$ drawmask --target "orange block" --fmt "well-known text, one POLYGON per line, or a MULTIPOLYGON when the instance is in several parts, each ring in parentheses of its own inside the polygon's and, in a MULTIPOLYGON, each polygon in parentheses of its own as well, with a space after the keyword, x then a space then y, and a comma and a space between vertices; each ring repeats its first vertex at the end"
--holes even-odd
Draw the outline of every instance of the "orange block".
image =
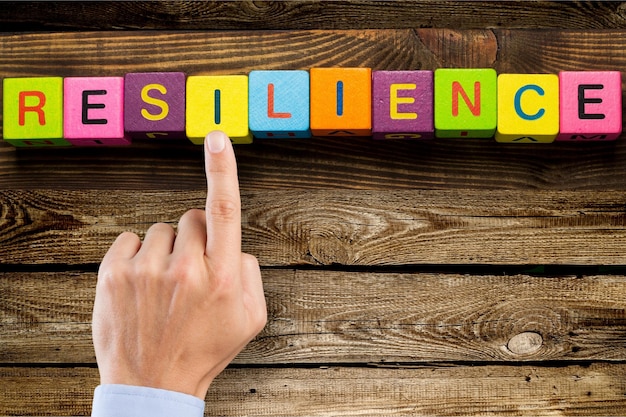
POLYGON ((310 68, 310 125, 313 136, 370 136, 372 128, 371 113, 371 68, 310 68))

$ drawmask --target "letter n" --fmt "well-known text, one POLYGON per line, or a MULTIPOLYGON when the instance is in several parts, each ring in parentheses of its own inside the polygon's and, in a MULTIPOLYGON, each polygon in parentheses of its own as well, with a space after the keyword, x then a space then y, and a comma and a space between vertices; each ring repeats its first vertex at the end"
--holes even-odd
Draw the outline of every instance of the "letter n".
POLYGON ((461 96, 472 114, 475 116, 480 116, 481 111, 481 107, 480 82, 474 82, 474 102, 473 104, 468 95, 465 91, 462 86, 457 80, 452 83, 452 115, 455 117, 459 115, 459 95, 461 96))

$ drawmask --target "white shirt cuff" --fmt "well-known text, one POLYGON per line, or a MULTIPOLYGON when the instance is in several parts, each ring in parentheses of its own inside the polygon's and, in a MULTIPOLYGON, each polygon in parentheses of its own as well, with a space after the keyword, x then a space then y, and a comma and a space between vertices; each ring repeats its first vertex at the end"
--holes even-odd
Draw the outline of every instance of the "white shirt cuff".
POLYGON ((191 395, 160 389, 145 387, 111 384, 97 386, 94 395, 92 413, 92 417, 182 417, 202 417, 204 413, 205 402, 196 397, 191 395))

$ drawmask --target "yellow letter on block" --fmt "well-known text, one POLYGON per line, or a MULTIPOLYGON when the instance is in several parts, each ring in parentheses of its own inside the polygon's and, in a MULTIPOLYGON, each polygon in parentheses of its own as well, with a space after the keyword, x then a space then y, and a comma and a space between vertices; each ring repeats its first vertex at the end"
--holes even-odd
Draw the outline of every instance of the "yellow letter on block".
POLYGON ((163 95, 168 93, 166 87, 161 84, 152 83, 147 85, 142 88, 141 93, 141 99, 146 103, 154 106, 159 108, 160 112, 154 115, 144 108, 141 109, 141 115, 146 119, 152 121, 159 121, 164 119, 168 116, 169 112, 169 106, 167 102, 161 99, 149 96, 148 92, 151 90, 156 90, 163 95))
POLYGON ((498 79, 497 92, 498 98, 498 113, 497 130, 495 138, 498 142, 507 142, 546 143, 553 142, 559 131, 559 80, 557 75, 551 74, 499 74, 498 79))
POLYGON ((203 144, 206 135, 213 130, 223 130, 235 144, 252 143, 252 135, 249 129, 248 120, 248 75, 227 75, 225 76, 188 76, 187 82, 186 127, 186 133, 191 142, 195 144, 203 144))

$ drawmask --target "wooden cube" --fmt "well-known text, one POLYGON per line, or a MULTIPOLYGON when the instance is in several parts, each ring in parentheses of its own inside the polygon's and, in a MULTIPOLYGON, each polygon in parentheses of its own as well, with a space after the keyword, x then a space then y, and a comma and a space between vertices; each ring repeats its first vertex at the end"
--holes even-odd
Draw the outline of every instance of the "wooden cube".
POLYGON ((249 126, 255 138, 307 138, 311 137, 310 126, 310 84, 308 71, 299 70, 277 71, 255 71, 249 72, 249 126))
POLYGON ((69 77, 64 79, 64 137, 75 146, 121 146, 131 144, 130 140, 126 138, 124 131, 124 77, 69 77))
POLYGON ((124 84, 124 124, 127 135, 133 138, 148 138, 152 139, 167 138, 185 139, 185 97, 186 75, 181 72, 153 72, 149 73, 126 73, 124 84))
POLYGON ((499 74, 498 79, 498 120, 495 138, 498 142, 516 142, 549 143, 554 141, 559 131, 559 80, 557 75, 551 74, 499 74))
POLYGON ((371 136, 371 68, 310 68, 311 100, 311 129, 314 136, 371 136))
POLYGON ((440 138, 462 137, 475 138, 491 138, 495 132, 497 120, 497 75, 494 69, 437 69, 434 74, 435 104, 434 116, 436 136, 440 138))
POLYGON ((224 131, 230 138, 233 143, 238 144, 252 143, 252 135, 249 129, 248 118, 248 75, 227 75, 223 76, 191 76, 187 78, 186 134, 193 144, 203 144, 205 137, 210 131, 217 130, 224 131))
POLYGON ((15 146, 25 147, 48 146, 70 146, 69 142, 63 139, 63 79, 59 77, 37 77, 35 78, 4 78, 3 83, 3 137, 5 141, 15 146))
POLYGON ((614 140, 620 136, 622 129, 622 102, 621 73, 617 71, 573 71, 559 73, 560 101, 560 129, 556 141, 591 141, 614 140))
POLYGON ((374 71, 372 75, 372 134, 374 139, 429 139, 434 136, 433 113, 433 71, 422 70, 424 71, 374 71))

